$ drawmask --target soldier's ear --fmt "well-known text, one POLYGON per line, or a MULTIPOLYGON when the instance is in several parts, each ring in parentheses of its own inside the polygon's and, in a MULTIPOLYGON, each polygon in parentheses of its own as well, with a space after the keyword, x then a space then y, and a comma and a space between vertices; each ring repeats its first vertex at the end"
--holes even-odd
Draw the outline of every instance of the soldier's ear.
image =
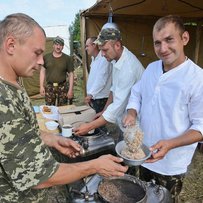
POLYGON ((5 49, 9 55, 13 55, 15 49, 16 43, 16 39, 12 36, 8 36, 5 41, 4 45, 5 49))

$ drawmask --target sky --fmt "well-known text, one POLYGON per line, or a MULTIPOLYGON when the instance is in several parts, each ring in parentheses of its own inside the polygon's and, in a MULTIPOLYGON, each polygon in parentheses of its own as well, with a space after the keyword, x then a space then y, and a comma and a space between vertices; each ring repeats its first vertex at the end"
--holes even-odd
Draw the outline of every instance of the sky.
POLYGON ((73 21, 74 23, 75 16, 80 10, 84 10, 88 8, 89 8, 96 3, 96 0, 0 0, 0 20, 1 20, 8 15, 14 13, 18 13, 18 12, 27 14, 33 18, 43 27, 62 25, 65 25, 70 26, 73 21))

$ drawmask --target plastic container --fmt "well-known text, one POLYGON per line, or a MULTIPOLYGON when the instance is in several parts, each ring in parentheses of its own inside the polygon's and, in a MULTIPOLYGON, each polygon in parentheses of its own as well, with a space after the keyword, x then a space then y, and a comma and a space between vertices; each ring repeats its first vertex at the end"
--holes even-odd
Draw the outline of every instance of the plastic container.
POLYGON ((49 130, 56 130, 59 124, 57 122, 53 121, 49 121, 45 123, 46 128, 49 130))

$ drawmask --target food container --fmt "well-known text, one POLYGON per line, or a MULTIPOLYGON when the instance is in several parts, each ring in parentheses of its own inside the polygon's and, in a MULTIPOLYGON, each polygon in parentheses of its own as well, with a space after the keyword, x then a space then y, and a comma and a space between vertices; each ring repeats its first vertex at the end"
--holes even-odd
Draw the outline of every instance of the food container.
POLYGON ((53 121, 49 121, 45 123, 46 128, 49 130, 56 130, 59 124, 57 122, 53 121))
POLYGON ((142 181, 135 177, 131 178, 131 176, 126 174, 125 176, 121 177, 113 177, 104 179, 99 183, 98 188, 98 192, 99 196, 104 202, 111 203, 146 203, 147 201, 146 186, 144 185, 142 181))
POLYGON ((119 141, 121 142, 117 143, 115 150, 116 150, 117 155, 121 157, 122 158, 123 158, 125 164, 129 166, 136 166, 140 165, 145 162, 145 160, 149 158, 151 155, 151 153, 149 149, 146 145, 142 144, 141 147, 146 156, 142 159, 137 159, 135 160, 124 157, 121 153, 122 151, 126 146, 126 145, 125 141, 119 141))

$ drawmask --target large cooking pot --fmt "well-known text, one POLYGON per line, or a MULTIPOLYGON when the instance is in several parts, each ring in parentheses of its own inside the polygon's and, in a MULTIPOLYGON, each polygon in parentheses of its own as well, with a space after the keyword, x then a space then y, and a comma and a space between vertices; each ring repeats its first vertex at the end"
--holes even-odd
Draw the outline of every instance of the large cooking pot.
POLYGON ((82 189, 72 193, 72 203, 83 203, 87 202, 96 203, 134 203, 173 203, 170 192, 164 187, 156 184, 154 180, 148 182, 142 181, 138 178, 134 176, 130 175, 126 175, 122 177, 113 177, 106 179, 96 174, 91 177, 86 184, 82 189), (111 191, 108 187, 107 190, 102 191, 101 187, 104 183, 104 181, 108 181, 109 179, 111 187, 113 182, 113 189, 117 191, 111 191), (120 192, 119 197, 116 193, 120 192), (110 194, 110 199, 109 197, 110 194))
POLYGON ((99 183, 98 188, 98 192, 99 196, 104 202, 109 203, 147 203, 146 186, 137 178, 133 177, 129 175, 126 175, 122 177, 114 177, 106 179, 104 179, 99 183))

